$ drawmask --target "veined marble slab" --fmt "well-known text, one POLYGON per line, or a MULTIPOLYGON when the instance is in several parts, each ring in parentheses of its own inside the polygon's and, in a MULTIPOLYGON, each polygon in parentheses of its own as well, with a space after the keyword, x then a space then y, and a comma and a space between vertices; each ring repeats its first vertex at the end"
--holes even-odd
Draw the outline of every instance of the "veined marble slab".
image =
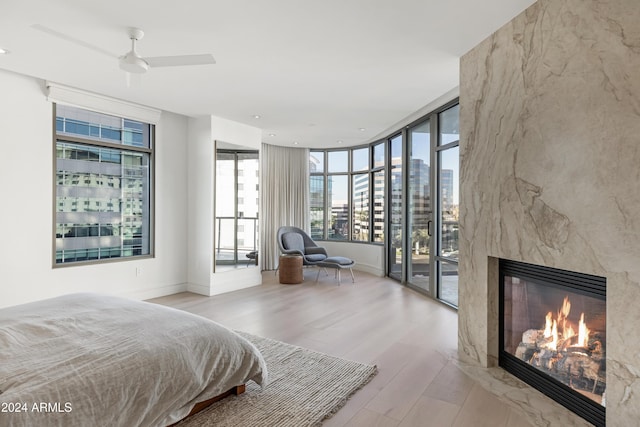
MULTIPOLYGON (((461 218, 460 223, 459 356, 468 366, 495 367, 498 348, 498 291, 497 258, 505 258, 606 277, 607 283, 607 426, 627 426, 640 422, 640 307, 640 232, 640 3, 636 0, 540 0, 462 58, 460 89, 461 218)), ((529 397, 517 400, 531 406, 532 420, 538 425, 547 425, 544 405, 529 397)), ((524 388, 532 396, 539 392, 524 388)))

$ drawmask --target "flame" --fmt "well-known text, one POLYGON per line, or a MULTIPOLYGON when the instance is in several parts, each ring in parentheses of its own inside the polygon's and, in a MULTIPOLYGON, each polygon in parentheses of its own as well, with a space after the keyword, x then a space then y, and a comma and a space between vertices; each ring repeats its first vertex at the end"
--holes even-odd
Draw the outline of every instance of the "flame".
POLYGON ((544 337, 547 338, 551 337, 552 331, 552 312, 548 312, 546 316, 545 322, 544 337))
POLYGON ((571 325, 567 326, 569 327, 563 326, 563 339, 568 339, 576 335, 576 334, 572 326, 571 325))
MULTIPOLYGON (((577 335, 570 322, 566 320, 571 310, 571 304, 567 295, 563 301, 562 307, 558 310, 556 319, 553 319, 553 313, 549 311, 545 317, 544 337, 551 340, 544 346, 552 350, 557 350, 558 339, 559 335, 565 341, 577 335)), ((588 347, 589 334, 590 330, 586 326, 584 319, 584 313, 582 313, 579 324, 578 334, 578 341, 574 346, 584 347, 588 347)))
POLYGON ((545 328, 543 334, 546 339, 552 339, 544 344, 543 343, 543 347, 556 351, 557 349, 558 336, 558 332, 557 321, 552 319, 553 315, 552 312, 548 312, 545 319, 545 328))
POLYGON ((568 317, 571 308, 571 304, 567 296, 566 295, 563 301, 563 305, 561 311, 563 315, 564 318, 568 317))
POLYGON ((584 321, 584 313, 582 313, 581 316, 579 324, 579 331, 578 346, 584 347, 588 347, 589 335, 590 330, 586 327, 586 323, 584 321))
POLYGON ((562 338, 566 340, 570 338, 575 335, 575 332, 571 326, 567 327, 567 318, 570 312, 571 308, 571 304, 567 296, 565 296, 563 302, 561 309, 558 313, 558 323, 562 325, 562 338))

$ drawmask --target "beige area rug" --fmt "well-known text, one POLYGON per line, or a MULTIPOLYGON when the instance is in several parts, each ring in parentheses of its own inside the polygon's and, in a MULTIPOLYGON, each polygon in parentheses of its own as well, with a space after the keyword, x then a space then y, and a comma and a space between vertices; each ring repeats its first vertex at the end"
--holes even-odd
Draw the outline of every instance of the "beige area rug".
POLYGON ((240 332, 239 333, 257 346, 265 358, 269 374, 269 383, 264 390, 251 381, 247 385, 246 392, 239 396, 231 396, 215 403, 210 407, 178 424, 179 427, 220 427, 229 426, 292 427, 315 426, 321 425, 322 420, 328 418, 344 405, 349 397, 368 382, 377 372, 376 366, 367 365, 338 358, 281 342, 240 332))

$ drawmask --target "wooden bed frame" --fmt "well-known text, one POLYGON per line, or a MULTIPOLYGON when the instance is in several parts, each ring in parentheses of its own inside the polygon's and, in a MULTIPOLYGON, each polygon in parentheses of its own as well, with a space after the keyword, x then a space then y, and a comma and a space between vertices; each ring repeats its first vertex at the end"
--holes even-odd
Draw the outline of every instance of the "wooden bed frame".
POLYGON ((246 389, 246 385, 242 384, 234 387, 227 391, 219 395, 204 401, 196 403, 195 405, 188 415, 177 423, 172 424, 172 425, 168 427, 176 426, 175 425, 193 415, 202 411, 214 403, 232 395, 239 395, 244 393, 246 389))

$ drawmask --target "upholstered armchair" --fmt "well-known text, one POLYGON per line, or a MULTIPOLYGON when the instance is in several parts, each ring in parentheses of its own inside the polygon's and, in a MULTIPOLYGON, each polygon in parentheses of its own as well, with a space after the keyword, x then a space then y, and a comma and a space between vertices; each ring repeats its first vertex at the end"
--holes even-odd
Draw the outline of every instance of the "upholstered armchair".
POLYGON ((299 255, 303 256, 303 265, 314 265, 326 259, 328 255, 324 247, 318 246, 311 238, 308 234, 298 227, 288 226, 283 226, 278 229, 277 238, 279 248, 282 254, 299 255))

